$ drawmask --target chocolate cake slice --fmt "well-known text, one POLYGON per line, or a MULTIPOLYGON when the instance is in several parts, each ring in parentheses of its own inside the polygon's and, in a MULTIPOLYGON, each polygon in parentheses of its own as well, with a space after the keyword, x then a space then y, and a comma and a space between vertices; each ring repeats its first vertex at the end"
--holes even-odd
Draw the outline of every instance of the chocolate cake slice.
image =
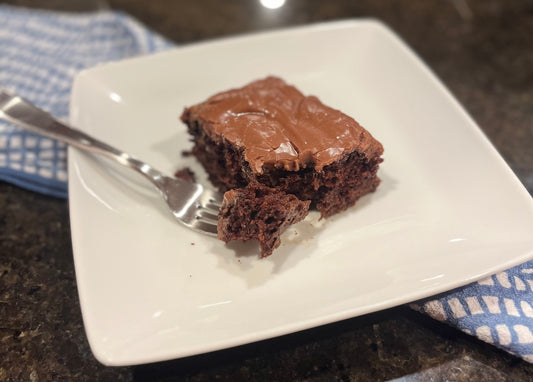
POLYGON ((227 243, 232 240, 239 240, 246 241, 254 239, 259 241, 262 257, 270 256, 275 248, 279 247, 281 234, 291 225, 300 221, 308 214, 310 201, 301 201, 295 196, 263 185, 253 180, 247 187, 226 191, 218 220, 218 238, 227 243))
POLYGON ((284 193, 294 195, 301 200, 311 202, 310 206, 320 211, 322 217, 328 217, 352 206, 362 196, 375 190, 380 182, 376 174, 382 159, 383 147, 371 134, 352 118, 339 111, 325 105, 316 96, 306 96, 294 87, 275 77, 268 77, 239 88, 219 93, 196 105, 185 109, 181 117, 182 121, 187 125, 194 144, 192 152, 206 170, 212 183, 223 191, 245 187, 254 181, 284 193))

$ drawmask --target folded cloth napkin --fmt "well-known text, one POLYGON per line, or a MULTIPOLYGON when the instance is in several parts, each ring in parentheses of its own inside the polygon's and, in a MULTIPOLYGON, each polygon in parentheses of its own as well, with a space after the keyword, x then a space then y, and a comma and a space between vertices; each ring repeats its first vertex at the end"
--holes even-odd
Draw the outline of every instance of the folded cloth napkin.
POLYGON ((458 289, 414 303, 410 305, 413 309, 425 313, 438 320, 449 324, 488 343, 493 344, 533 364, 533 260, 521 265, 458 289))
MULTIPOLYGON (((0 86, 10 89, 47 110, 57 117, 67 120, 70 91, 73 77, 79 70, 104 62, 153 52, 170 47, 170 43, 147 29, 131 18, 121 13, 107 11, 80 15, 25 10, 6 6, 0 6, 0 86)), ((458 328, 482 340, 496 345, 533 363, 533 260, 522 265, 462 288, 428 299, 411 304, 412 308, 458 328)), ((31 190, 60 197, 67 197, 66 149, 63 144, 19 129, 0 121, 0 179, 31 190)))
MULTIPOLYGON (((170 47, 171 43, 146 28, 130 17, 119 12, 103 11, 86 14, 72 14, 30 10, 0 5, 0 86, 12 91, 36 104, 60 119, 68 119, 70 93, 73 77, 81 70, 101 63, 150 53, 170 47)), ((0 120, 0 179, 27 189, 58 197, 67 197, 66 148, 64 144, 18 128, 0 120)))

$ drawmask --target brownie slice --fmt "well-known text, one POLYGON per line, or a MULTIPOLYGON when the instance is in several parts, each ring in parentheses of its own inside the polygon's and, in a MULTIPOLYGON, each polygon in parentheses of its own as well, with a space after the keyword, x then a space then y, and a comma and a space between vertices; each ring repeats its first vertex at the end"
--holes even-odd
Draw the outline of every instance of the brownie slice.
POLYGON ((239 88, 216 94, 204 102, 185 109, 181 117, 193 139, 192 153, 200 162, 207 172, 212 183, 222 190, 241 188, 254 181, 296 196, 302 200, 311 200, 311 207, 318 209, 323 217, 328 217, 351 206, 362 196, 375 190, 380 182, 377 173, 383 151, 382 145, 366 130, 352 118, 339 111, 324 105, 315 96, 305 96, 294 87, 275 77, 268 77, 239 88))
POLYGON ((253 180, 247 187, 227 191, 224 195, 223 203, 219 213, 218 226, 218 238, 226 243, 232 240, 239 240, 246 241, 255 239, 259 241, 261 252, 261 258, 271 255, 274 249, 280 246, 280 235, 291 225, 304 219, 308 215, 310 201, 301 201, 295 196, 273 188, 267 187, 253 180))
POLYGON ((296 88, 275 77, 267 77, 240 88, 221 92, 198 104, 185 109, 180 119, 187 125, 194 144, 191 152, 205 168, 211 182, 222 191, 237 189, 226 194, 227 200, 219 217, 219 236, 223 241, 257 238, 261 244, 262 257, 267 256, 279 243, 279 235, 290 224, 298 220, 303 207, 300 203, 307 203, 307 207, 319 210, 322 217, 327 217, 345 210, 354 204, 362 196, 376 190, 380 182, 377 173, 383 151, 382 145, 354 119, 339 111, 325 105, 316 96, 305 96, 296 88))

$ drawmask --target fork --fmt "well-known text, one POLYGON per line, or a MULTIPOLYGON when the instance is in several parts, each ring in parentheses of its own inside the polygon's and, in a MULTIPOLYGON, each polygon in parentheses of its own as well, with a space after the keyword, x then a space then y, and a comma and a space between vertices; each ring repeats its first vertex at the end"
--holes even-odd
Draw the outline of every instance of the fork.
POLYGON ((63 142, 89 152, 100 154, 138 172, 151 182, 159 191, 166 202, 170 210, 177 220, 193 230, 210 235, 216 235, 217 229, 218 212, 222 201, 222 194, 206 189, 203 185, 167 176, 146 163, 99 140, 58 120, 48 113, 22 98, 4 90, 0 89, 0 118, 13 123, 28 130, 63 142))

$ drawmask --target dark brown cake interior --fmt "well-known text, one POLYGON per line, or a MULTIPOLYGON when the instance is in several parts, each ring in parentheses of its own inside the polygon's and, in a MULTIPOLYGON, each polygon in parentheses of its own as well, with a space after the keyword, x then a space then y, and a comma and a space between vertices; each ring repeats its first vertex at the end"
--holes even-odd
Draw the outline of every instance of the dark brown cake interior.
POLYGON ((205 133, 197 122, 188 123, 190 133, 194 141, 193 154, 208 172, 210 181, 223 191, 235 188, 242 188, 254 180, 270 187, 274 187, 284 192, 296 195, 300 200, 311 200, 311 208, 315 208, 321 212, 322 217, 327 217, 342 211, 351 206, 362 196, 375 190, 381 181, 376 175, 379 165, 382 161, 381 157, 368 158, 356 151, 342 156, 338 161, 326 166, 319 172, 310 167, 305 168, 298 171, 289 171, 271 166, 266 166, 262 174, 255 174, 245 160, 241 149, 237 148, 222 137, 217 137, 216 141, 205 133))
POLYGON ((237 240, 247 241, 252 240, 258 240, 261 248, 261 257, 269 256, 275 248, 279 247, 281 234, 291 225, 301 221, 308 213, 310 201, 300 201, 296 196, 259 184, 255 181, 242 188, 234 189, 225 193, 223 204, 219 214, 218 227, 218 238, 226 242, 237 240))

